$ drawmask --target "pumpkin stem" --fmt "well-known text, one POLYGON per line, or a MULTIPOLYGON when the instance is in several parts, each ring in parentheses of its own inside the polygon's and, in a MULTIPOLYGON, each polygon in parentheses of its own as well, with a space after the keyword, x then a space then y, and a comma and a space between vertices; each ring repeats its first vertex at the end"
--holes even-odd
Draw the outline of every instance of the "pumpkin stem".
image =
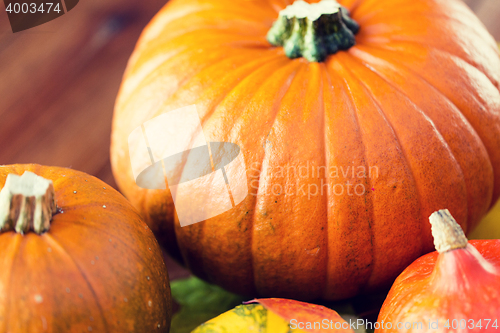
POLYGON ((52 217, 56 211, 55 193, 52 181, 41 177, 31 172, 26 172, 21 176, 10 174, 7 177, 5 185, 0 192, 0 230, 5 231, 14 230, 19 233, 23 234, 30 231, 41 234, 49 230, 52 217))
POLYGON ((430 217, 431 229, 434 240, 434 244, 436 249, 440 254, 451 250, 464 248, 468 245, 468 241, 462 229, 447 209, 434 212, 430 217))
POLYGON ((359 25, 353 20, 349 16, 348 10, 342 6, 335 0, 323 0, 318 3, 310 4, 302 0, 298 0, 280 11, 278 19, 274 23, 267 35, 267 39, 273 46, 283 46, 286 55, 291 58, 303 57, 312 62, 321 62, 325 60, 328 55, 336 53, 339 50, 347 50, 355 44, 355 39, 354 35, 359 31, 359 25))

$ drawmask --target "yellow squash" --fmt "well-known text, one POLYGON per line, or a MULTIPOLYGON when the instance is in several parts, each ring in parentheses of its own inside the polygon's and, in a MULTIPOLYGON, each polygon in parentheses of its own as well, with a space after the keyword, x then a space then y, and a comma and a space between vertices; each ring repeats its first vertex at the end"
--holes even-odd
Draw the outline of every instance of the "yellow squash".
POLYGON ((468 238, 473 239, 500 239, 500 200, 494 207, 480 223, 478 227, 470 234, 468 238))
POLYGON ((330 332, 354 333, 347 322, 335 311, 322 306, 286 299, 270 298, 254 300, 251 304, 241 305, 214 318, 197 327, 192 333, 269 333, 310 332, 315 333, 330 332))

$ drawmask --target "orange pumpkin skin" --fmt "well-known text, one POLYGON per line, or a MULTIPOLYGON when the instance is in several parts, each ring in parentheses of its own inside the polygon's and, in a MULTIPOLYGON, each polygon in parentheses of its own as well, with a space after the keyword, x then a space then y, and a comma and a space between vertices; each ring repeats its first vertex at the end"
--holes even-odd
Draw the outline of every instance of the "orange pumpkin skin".
POLYGON ((391 323, 392 327, 400 323, 422 323, 422 327, 396 327, 388 328, 387 324, 374 332, 378 333, 389 332, 455 332, 459 331, 461 321, 462 328, 461 332, 497 332, 500 322, 500 240, 471 240, 465 249, 454 250, 444 253, 432 252, 418 259, 407 268, 396 280, 387 297, 381 309, 377 322, 391 323))
POLYGON ((447 206, 465 231, 472 230, 500 194, 500 58, 494 41, 471 11, 459 0, 340 0, 361 27, 353 47, 330 56, 322 63, 309 62, 303 58, 287 59, 281 47, 271 47, 265 36, 287 1, 172 0, 162 9, 145 30, 129 62, 115 107, 111 151, 113 171, 120 189, 140 211, 162 244, 175 256, 181 258, 196 275, 238 293, 261 296, 303 299, 342 299, 390 283, 411 262, 433 248, 427 217, 434 211, 447 206), (169 190, 150 190, 139 188, 134 181, 128 149, 128 135, 141 124, 163 113, 192 104, 196 105, 207 141, 233 142, 241 147, 247 168, 247 179, 250 195, 236 208, 203 222, 180 228, 169 190), (281 176, 278 167, 297 169, 308 165, 327 169, 354 166, 357 173, 322 174, 318 177, 281 176), (343 194, 307 195, 307 188, 321 188, 325 183, 343 194), (364 187, 363 195, 348 195, 348 183, 364 187), (359 167, 374 171, 372 176, 358 177, 359 167))
POLYGON ((30 231, 23 235, 12 231, 0 232, 0 246, 2 253, 0 260, 0 332, 52 333, 81 332, 169 332, 171 310, 169 281, 161 251, 152 233, 135 210, 121 194, 101 181, 84 173, 64 168, 35 165, 0 166, 0 189, 4 186, 8 174, 22 175, 26 171, 30 171, 42 177, 53 181, 55 196, 59 212, 53 216, 49 231, 40 235, 30 231))

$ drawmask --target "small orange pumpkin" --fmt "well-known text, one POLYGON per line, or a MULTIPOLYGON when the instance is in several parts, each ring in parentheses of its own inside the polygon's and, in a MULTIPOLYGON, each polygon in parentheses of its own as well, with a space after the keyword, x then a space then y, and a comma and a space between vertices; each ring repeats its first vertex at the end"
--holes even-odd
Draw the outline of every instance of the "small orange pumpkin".
POLYGON ((169 332, 171 308, 169 281, 161 251, 152 233, 132 206, 115 190, 96 178, 74 170, 36 165, 0 166, 0 250, 0 332, 44 332, 59 333, 76 332, 169 332))
MULTIPOLYGON (((424 253, 432 251, 432 238, 426 218, 434 211, 447 206, 467 233, 474 228, 500 195, 500 58, 495 41, 462 0, 338 0, 343 9, 330 0, 308 12, 304 1, 289 10, 292 0, 172 0, 163 8, 144 31, 129 62, 116 104, 113 122, 111 157, 114 175, 121 190, 141 212, 162 245, 200 277, 238 293, 265 297, 342 299, 390 284, 404 268, 424 253), (195 104, 207 141, 237 143, 245 157, 249 195, 241 204, 225 213, 196 224, 181 228, 177 220, 170 190, 143 189, 136 185, 131 166, 128 138, 132 131, 158 115, 195 104)), ((239 170, 228 170, 227 179, 240 179, 239 170)), ((227 193, 216 188, 213 193, 227 193)))
POLYGON ((410 265, 395 281, 382 307, 378 318, 379 328, 375 332, 379 333, 390 332, 477 332, 497 332, 500 325, 500 240, 473 240, 468 242, 462 230, 447 210, 442 210, 431 215, 432 231, 437 251, 423 256, 410 265))

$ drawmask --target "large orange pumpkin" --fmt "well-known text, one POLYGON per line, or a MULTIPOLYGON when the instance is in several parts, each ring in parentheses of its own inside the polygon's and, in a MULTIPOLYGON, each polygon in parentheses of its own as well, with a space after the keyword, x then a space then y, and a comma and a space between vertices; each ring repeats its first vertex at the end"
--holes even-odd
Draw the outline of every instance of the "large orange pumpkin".
POLYGON ((68 169, 35 165, 0 166, 0 222, 2 227, 0 233, 0 332, 52 333, 95 332, 169 332, 171 307, 168 276, 161 251, 152 233, 132 206, 118 192, 92 176, 68 169))
POLYGON ((331 36, 319 31, 303 31, 304 27, 318 27, 335 19, 328 15, 320 25, 293 18, 270 31, 279 14, 292 1, 274 0, 171 0, 158 14, 144 31, 129 62, 116 104, 113 125, 111 155, 114 174, 121 190, 142 213, 162 244, 175 256, 180 257, 196 275, 235 292, 275 297, 340 299, 376 288, 391 281, 413 260, 433 248, 427 217, 434 211, 447 206, 466 232, 471 231, 500 195, 500 57, 494 41, 471 11, 459 0, 340 0, 359 27, 354 45, 324 46, 322 40, 347 40, 357 31, 344 12, 340 31, 352 30, 341 36, 331 36), (237 207, 203 222, 180 228, 169 190, 148 190, 137 186, 132 175, 128 144, 128 135, 145 122, 163 113, 194 104, 197 108, 206 140, 213 142, 233 142, 241 147, 246 163, 249 194, 237 207), (316 61, 313 55, 336 48, 340 50, 316 61), (296 58, 288 58, 283 47, 271 45, 268 40, 285 45, 286 53, 296 58), (279 33, 291 25, 298 28, 296 32, 279 33))

